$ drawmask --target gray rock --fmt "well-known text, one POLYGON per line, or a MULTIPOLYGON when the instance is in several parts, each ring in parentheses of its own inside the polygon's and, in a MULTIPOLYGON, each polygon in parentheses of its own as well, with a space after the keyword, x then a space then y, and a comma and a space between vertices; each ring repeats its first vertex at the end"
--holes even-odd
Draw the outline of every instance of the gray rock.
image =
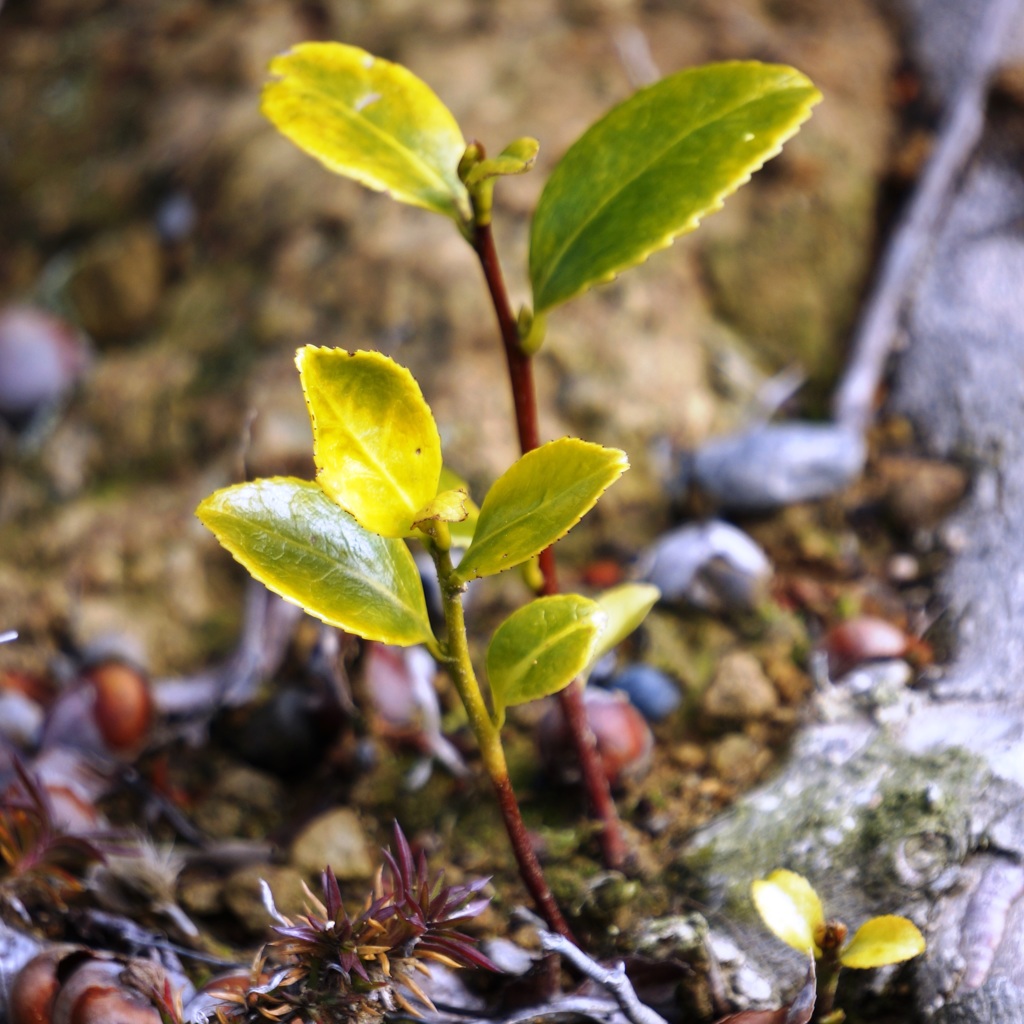
POLYGON ((745 432, 712 440, 693 454, 684 470, 692 485, 720 509, 737 512, 761 512, 798 502, 818 500, 835 494, 857 479, 863 468, 866 452, 864 440, 857 430, 828 423, 794 423, 761 425, 745 432))

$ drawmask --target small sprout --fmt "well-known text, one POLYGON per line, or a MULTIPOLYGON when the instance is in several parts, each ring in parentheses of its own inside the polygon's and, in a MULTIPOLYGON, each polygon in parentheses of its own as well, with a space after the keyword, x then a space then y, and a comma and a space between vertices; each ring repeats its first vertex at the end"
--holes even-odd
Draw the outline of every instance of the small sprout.
POLYGON ((804 877, 792 871, 777 869, 765 878, 752 883, 752 897, 756 908, 768 928, 785 943, 814 959, 818 965, 818 1011, 820 1020, 831 1012, 840 968, 868 969, 901 963, 923 953, 926 940, 917 927, 907 918, 895 915, 873 917, 863 924, 847 942, 847 926, 840 921, 826 919, 819 896, 804 877))

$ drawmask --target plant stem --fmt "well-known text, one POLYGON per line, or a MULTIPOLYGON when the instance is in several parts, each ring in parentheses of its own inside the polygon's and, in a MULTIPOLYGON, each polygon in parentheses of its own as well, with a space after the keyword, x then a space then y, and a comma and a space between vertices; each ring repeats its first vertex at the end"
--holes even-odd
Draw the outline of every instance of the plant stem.
POLYGON ((431 551, 437 570, 441 591, 447 638, 444 651, 446 664, 467 713, 469 722, 479 744, 484 765, 493 785, 521 876, 539 911, 551 930, 570 939, 572 934, 548 886, 530 839, 510 780, 499 729, 492 719, 484 700, 471 661, 465 625, 461 585, 452 581, 453 567, 449 552, 432 547, 431 551))
MULTIPOLYGON (((825 949, 822 956, 817 963, 816 986, 817 994, 815 1010, 815 1018, 820 1021, 828 1020, 836 1024, 836 1018, 832 1017, 841 966, 838 954, 838 949, 825 949)), ((842 1021, 841 1015, 837 1020, 842 1021)))
MULTIPOLYGON (((494 241, 490 222, 476 225, 473 244, 481 265, 496 314, 505 352, 514 405, 520 449, 524 454, 538 447, 540 443, 532 357, 523 352, 494 241)), ((578 678, 559 693, 558 698, 573 741, 591 809, 602 825, 601 840, 603 857, 607 868, 619 868, 625 862, 627 852, 609 783, 601 765, 594 737, 587 720, 583 696, 583 682, 578 678)), ((559 594, 559 586, 554 551, 549 547, 539 554, 539 565, 544 583, 542 592, 546 595, 559 594)))

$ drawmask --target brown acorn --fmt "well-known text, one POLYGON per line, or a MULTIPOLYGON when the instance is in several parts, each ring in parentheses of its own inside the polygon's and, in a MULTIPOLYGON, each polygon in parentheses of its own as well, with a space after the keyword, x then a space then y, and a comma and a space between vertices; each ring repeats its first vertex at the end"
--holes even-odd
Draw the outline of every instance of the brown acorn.
POLYGON ((50 949, 36 955, 23 966, 14 979, 8 1001, 8 1024, 51 1024, 51 1013, 55 995, 59 987, 57 968, 60 961, 67 953, 61 950, 50 949))
POLYGON ((124 965, 112 960, 90 959, 75 969, 59 989, 53 1002, 51 1017, 45 1024, 140 1024, 161 1024, 160 1014, 147 997, 128 985, 124 978, 124 965))
POLYGON ((829 675, 835 680, 857 666, 868 661, 890 659, 903 657, 910 649, 910 640, 905 632, 883 619, 870 616, 862 616, 838 624, 830 629, 826 635, 823 644, 828 660, 829 675))
POLYGON ((76 683, 61 695, 50 710, 43 732, 42 747, 62 746, 82 749, 127 761, 134 760, 146 742, 152 721, 154 705, 148 680, 140 670, 124 662, 110 660, 99 663, 84 670, 76 683))
MULTIPOLYGON (((650 729, 644 717, 623 694, 589 687, 583 693, 588 724, 595 736, 600 763, 609 782, 615 786, 640 777, 649 769, 654 740, 650 729)), ((542 761, 551 774, 563 781, 577 781, 580 771, 574 760, 573 748, 559 703, 552 701, 537 728, 537 739, 542 761)))

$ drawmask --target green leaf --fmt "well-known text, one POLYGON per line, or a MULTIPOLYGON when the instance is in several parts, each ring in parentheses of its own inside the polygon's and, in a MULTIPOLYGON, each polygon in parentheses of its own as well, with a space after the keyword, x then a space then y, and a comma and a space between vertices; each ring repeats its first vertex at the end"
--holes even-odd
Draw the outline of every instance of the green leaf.
POLYGON ((840 962, 847 967, 861 969, 873 968, 902 962, 918 955, 925 950, 925 940, 918 927, 902 916, 886 915, 870 919, 862 925, 840 955, 840 962))
POLYGON ((197 508, 197 517, 214 533, 220 543, 262 584, 321 620, 365 638, 405 647, 432 640, 422 585, 413 557, 404 542, 382 538, 362 528, 350 515, 338 507, 316 483, 280 476, 224 488, 207 497, 197 508))
POLYGON ((816 892, 802 875, 783 869, 778 869, 765 878, 752 883, 752 895, 755 906, 766 925, 775 935, 792 948, 820 957, 821 951, 815 940, 816 933, 825 923, 821 902, 816 892))
POLYGON ((486 666, 497 719, 502 722, 506 708, 558 692, 572 681, 588 663, 606 622, 606 616, 596 602, 578 595, 555 595, 536 599, 513 613, 496 631, 487 651, 486 666))
POLYGON ((530 250, 530 271, 535 309, 539 314, 645 260, 652 252, 670 245, 676 236, 695 230, 703 216, 720 208, 725 198, 739 187, 795 133, 821 95, 804 75, 789 67, 748 62, 728 62, 683 71, 639 91, 591 127, 566 153, 547 183, 533 219, 530 250))
POLYGON ((530 170, 534 163, 539 149, 539 141, 527 136, 512 142, 496 157, 483 159, 474 164, 465 177, 465 184, 471 188, 488 178, 521 174, 530 170))
POLYGON ((454 576, 462 582, 498 573, 521 563, 545 549, 571 529, 596 502, 600 496, 629 466, 623 451, 571 438, 563 438, 548 443, 526 454, 510 467, 492 486, 482 505, 473 541, 460 562, 454 576))
POLYGON ((277 78, 264 85, 261 110, 284 135, 331 170, 375 190, 389 192, 395 199, 446 215, 464 227, 472 219, 468 193, 456 170, 466 145, 455 118, 434 92, 408 69, 372 55, 357 47, 331 42, 301 43, 270 62, 269 73, 277 78))
POLYGON ((641 624, 661 596, 660 590, 652 584, 626 583, 603 592, 596 601, 607 616, 607 625, 594 652, 593 663, 617 646, 641 624))
POLYGON ((442 460, 440 440, 435 421, 411 372, 380 353, 305 346, 298 351, 296 360, 314 430, 314 460, 318 470, 317 480, 330 497, 353 515, 366 529, 389 538, 408 535, 422 508, 437 495, 442 460))

